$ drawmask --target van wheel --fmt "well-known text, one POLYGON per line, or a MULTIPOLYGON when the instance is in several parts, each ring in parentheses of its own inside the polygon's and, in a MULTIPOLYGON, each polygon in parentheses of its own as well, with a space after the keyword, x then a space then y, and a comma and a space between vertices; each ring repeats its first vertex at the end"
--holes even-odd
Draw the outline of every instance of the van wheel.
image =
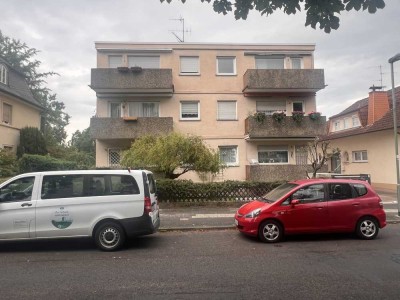
POLYGON ((377 220, 372 217, 364 217, 358 221, 356 229, 356 232, 359 238, 366 240, 370 240, 375 238, 378 234, 379 230, 379 226, 377 220))
POLYGON ((282 239, 283 233, 283 229, 281 225, 277 222, 272 220, 266 220, 260 225, 259 230, 259 239, 263 242, 270 243, 274 243, 278 242, 282 239))
POLYGON ((114 251, 120 249, 124 245, 125 241, 125 234, 123 229, 120 225, 111 222, 103 224, 96 230, 95 235, 95 240, 97 247, 104 251, 114 251))

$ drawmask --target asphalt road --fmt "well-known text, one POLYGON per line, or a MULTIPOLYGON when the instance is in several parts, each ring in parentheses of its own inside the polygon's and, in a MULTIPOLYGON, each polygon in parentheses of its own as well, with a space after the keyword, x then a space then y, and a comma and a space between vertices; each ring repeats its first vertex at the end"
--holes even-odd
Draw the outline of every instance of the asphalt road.
POLYGON ((377 239, 372 241, 361 241, 350 235, 327 235, 288 237, 285 242, 273 245, 264 244, 240 234, 235 230, 172 232, 164 232, 134 240, 122 251, 111 253, 99 252, 90 240, 76 240, 0 243, 0 299, 213 299, 400 299, 400 224, 392 224, 381 231, 377 239))

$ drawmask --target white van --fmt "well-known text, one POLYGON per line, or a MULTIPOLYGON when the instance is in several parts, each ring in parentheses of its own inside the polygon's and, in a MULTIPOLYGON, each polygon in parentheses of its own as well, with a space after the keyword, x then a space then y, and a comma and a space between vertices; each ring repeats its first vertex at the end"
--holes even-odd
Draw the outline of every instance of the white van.
POLYGON ((22 174, 8 180, 0 185, 0 240, 35 239, 93 236, 98 247, 106 252, 116 250, 123 246, 126 238, 142 235, 151 234, 157 231, 160 225, 159 210, 156 195, 156 184, 151 172, 144 170, 83 170, 79 171, 57 171, 30 173, 22 174))

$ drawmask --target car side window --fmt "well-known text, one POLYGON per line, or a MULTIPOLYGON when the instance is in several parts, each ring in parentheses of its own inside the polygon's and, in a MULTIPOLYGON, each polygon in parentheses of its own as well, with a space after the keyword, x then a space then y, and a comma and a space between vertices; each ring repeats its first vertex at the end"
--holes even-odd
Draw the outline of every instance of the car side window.
POLYGON ((0 203, 5 202, 28 201, 30 201, 32 197, 33 185, 34 185, 35 177, 23 177, 25 178, 20 178, 11 182, 5 186, 0 189, 0 203))
POLYGON ((329 185, 329 199, 332 200, 340 200, 349 199, 353 198, 353 195, 351 186, 349 184, 339 183, 332 183, 330 184, 329 185))
POLYGON ((358 197, 360 197, 368 193, 367 187, 365 185, 361 184, 353 184, 354 189, 356 192, 358 197))
POLYGON ((306 203, 321 202, 325 201, 325 194, 324 185, 322 184, 313 184, 315 185, 310 185, 302 188, 298 190, 292 194, 292 200, 296 199, 300 201, 300 203, 306 203))

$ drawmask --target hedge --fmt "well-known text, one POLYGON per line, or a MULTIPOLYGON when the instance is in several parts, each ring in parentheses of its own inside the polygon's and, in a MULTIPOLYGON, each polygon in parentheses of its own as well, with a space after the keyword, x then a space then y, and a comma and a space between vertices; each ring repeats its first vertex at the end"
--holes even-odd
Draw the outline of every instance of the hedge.
POLYGON ((157 180, 158 196, 158 200, 161 202, 199 202, 222 201, 230 202, 248 201, 253 200, 263 195, 282 183, 283 182, 257 182, 235 181, 231 181, 207 183, 195 183, 189 180, 175 180, 162 179, 157 180))
POLYGON ((79 168, 76 162, 68 161, 63 160, 54 158, 49 156, 36 155, 28 154, 24 154, 19 161, 19 169, 20 173, 33 172, 45 171, 66 170, 74 170, 79 168))

